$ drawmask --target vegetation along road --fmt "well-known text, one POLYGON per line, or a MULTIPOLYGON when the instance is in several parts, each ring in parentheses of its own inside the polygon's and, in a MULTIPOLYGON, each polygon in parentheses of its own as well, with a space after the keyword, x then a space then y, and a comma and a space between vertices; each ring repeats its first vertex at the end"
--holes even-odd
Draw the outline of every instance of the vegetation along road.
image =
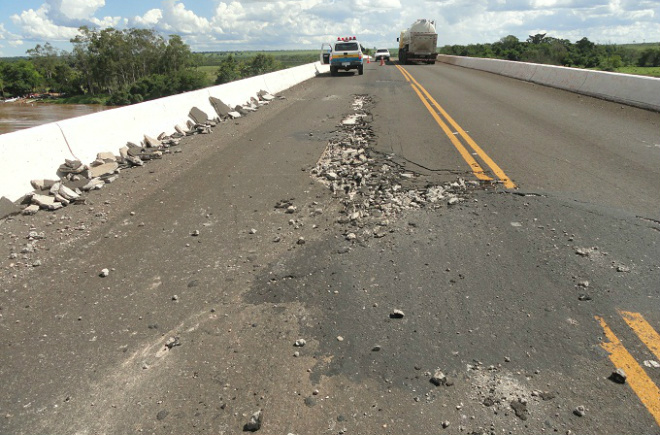
POLYGON ((659 114, 449 65, 369 65, 363 74, 321 75, 292 89, 253 115, 218 125, 212 134, 184 139, 180 151, 126 172, 107 188, 89 195, 87 204, 2 221, 0 316, 0 434, 239 433, 248 428, 267 434, 401 434, 658 433, 660 420, 660 294, 660 267, 659 114))

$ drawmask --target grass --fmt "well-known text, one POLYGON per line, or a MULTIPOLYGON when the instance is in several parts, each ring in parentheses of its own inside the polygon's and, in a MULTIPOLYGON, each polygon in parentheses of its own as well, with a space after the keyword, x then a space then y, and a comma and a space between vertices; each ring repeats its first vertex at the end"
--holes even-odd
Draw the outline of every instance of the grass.
POLYGON ((616 69, 616 72, 621 73, 637 75, 649 76, 656 77, 660 77, 660 67, 641 67, 629 66, 627 67, 621 67, 616 69))

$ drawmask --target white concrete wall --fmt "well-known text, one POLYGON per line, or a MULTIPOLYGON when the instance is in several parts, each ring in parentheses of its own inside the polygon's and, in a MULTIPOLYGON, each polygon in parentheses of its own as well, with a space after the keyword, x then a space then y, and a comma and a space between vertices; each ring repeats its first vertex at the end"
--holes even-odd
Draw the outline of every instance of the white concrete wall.
POLYGON ((193 107, 199 108, 212 118, 218 117, 208 98, 214 97, 233 107, 247 102, 262 90, 275 94, 329 70, 328 66, 316 62, 251 78, 133 105, 69 119, 7 134, 0 135, 0 150, 2 157, 0 164, 0 195, 14 201, 33 190, 29 181, 36 179, 57 179, 56 171, 65 159, 78 159, 87 164, 96 158, 97 153, 109 151, 115 153, 129 141, 139 144, 145 135, 156 137, 161 133, 172 134, 177 123, 184 126, 189 119, 188 114, 193 107))
POLYGON ((637 76, 624 74, 547 65, 518 62, 494 59, 488 59, 443 55, 438 55, 438 61, 468 68, 486 71, 518 79, 562 89, 642 108, 660 111, 660 78, 637 76))

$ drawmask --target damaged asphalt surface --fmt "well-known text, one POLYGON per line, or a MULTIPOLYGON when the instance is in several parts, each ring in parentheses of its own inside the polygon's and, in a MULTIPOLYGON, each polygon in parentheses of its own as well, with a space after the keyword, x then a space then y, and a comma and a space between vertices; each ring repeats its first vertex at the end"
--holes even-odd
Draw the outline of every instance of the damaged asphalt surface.
MULTIPOLYGON (((447 139, 408 98, 412 92, 396 69, 370 66, 362 76, 319 77, 281 94, 285 97, 247 116, 220 124, 209 134, 181 139, 181 151, 124 172, 109 187, 88 193, 85 203, 31 216, 15 216, 0 223, 2 242, 0 310, 0 434, 242 433, 304 434, 439 433, 491 434, 510 433, 658 433, 658 425, 630 386, 607 379, 616 368, 601 345, 605 335, 595 315, 603 318, 658 385, 660 373, 649 361, 658 361, 622 320, 619 310, 638 313, 659 329, 658 193, 625 195, 626 175, 611 190, 596 169, 575 176, 601 179, 583 188, 562 189, 577 162, 555 153, 545 173, 536 171, 537 160, 517 166, 515 147, 497 149, 509 140, 486 140, 492 119, 466 127, 520 186, 509 193, 496 184, 477 183, 447 139)), ((624 125, 658 123, 659 115, 583 98, 574 112, 593 111, 595 118, 621 110, 624 125)), ((574 95, 520 84, 522 100, 535 93, 555 104, 573 104, 574 95)), ((628 177, 643 192, 653 192, 657 172, 628 177)), ((494 80, 505 90, 513 81, 460 71, 479 86, 494 80)), ((458 79, 454 68, 437 65, 424 73, 439 75, 445 84, 458 79)), ((559 145, 530 150, 528 156, 559 152, 559 145)), ((634 162, 623 161, 621 171, 636 169, 634 162)), ((552 133, 537 142, 553 142, 552 133)))

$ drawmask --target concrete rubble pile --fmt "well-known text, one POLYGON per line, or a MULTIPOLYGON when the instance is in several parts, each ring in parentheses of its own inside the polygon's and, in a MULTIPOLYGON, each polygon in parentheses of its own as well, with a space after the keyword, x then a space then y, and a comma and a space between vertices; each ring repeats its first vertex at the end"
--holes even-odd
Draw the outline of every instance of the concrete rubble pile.
POLYGON ((218 116, 212 119, 203 111, 196 107, 192 108, 188 114, 189 118, 185 126, 179 125, 174 126, 174 132, 170 135, 162 133, 156 138, 145 135, 140 144, 129 142, 119 150, 118 156, 111 152, 98 153, 96 159, 87 165, 78 160, 66 160, 57 170, 58 179, 50 180, 42 179, 30 181, 34 190, 21 199, 19 203, 26 206, 22 210, 23 215, 32 215, 41 210, 54 211, 71 204, 85 203, 84 193, 94 190, 98 190, 117 179, 123 170, 142 165, 153 159, 160 159, 166 154, 181 153, 180 141, 185 137, 201 134, 209 134, 219 123, 246 115, 278 98, 262 90, 258 94, 258 98, 253 97, 245 104, 231 108, 218 99, 211 96, 210 101, 218 116))
MULTIPOLYGON (((421 175, 405 170, 389 156, 377 154, 370 146, 374 140, 374 134, 369 124, 371 117, 368 107, 373 103, 369 96, 356 96, 353 106, 354 112, 342 121, 340 135, 330 141, 312 173, 316 179, 330 188, 336 197, 340 197, 344 208, 342 215, 338 220, 339 223, 369 228, 387 225, 388 219, 394 217, 406 209, 436 208, 461 203, 467 194, 468 184, 463 179, 444 185, 433 185, 415 183, 424 187, 404 187, 407 181, 421 179, 421 175)), ((380 231, 374 230, 374 234, 378 235, 380 231)))

